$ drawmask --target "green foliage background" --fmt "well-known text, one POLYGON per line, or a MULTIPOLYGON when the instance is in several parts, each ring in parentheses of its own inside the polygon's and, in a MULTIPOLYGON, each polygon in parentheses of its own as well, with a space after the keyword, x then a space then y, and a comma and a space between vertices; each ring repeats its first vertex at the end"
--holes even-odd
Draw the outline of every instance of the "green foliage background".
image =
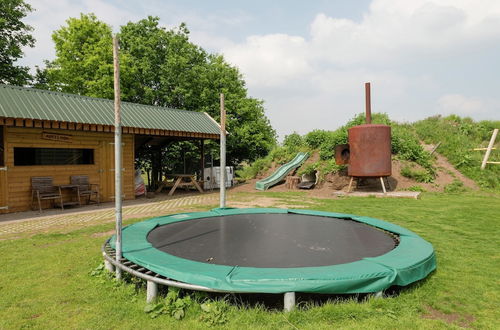
POLYGON ((31 6, 22 0, 0 0, 0 83, 5 84, 23 85, 30 81, 31 77, 29 73, 29 68, 21 66, 15 65, 15 62, 23 56, 22 47, 33 47, 35 40, 30 33, 34 28, 22 22, 22 19, 33 10, 31 6))
MULTIPOLYGON (((401 174, 418 182, 430 183, 434 181, 436 174, 436 168, 434 164, 434 157, 422 148, 421 141, 436 145, 441 142, 437 151, 443 155, 460 171, 465 175, 474 180, 483 188, 496 190, 500 189, 500 166, 491 164, 487 166, 485 170, 480 170, 481 161, 484 156, 484 151, 476 151, 472 149, 487 146, 494 128, 500 128, 500 121, 475 121, 470 118, 464 118, 454 115, 446 117, 436 116, 412 123, 398 123, 390 120, 386 114, 374 113, 372 117, 372 122, 391 126, 392 132, 391 142, 393 158, 404 161, 401 174)), ((317 163, 303 165, 299 170, 298 174, 310 173, 314 171, 320 171, 321 175, 338 171, 343 167, 335 164, 334 157, 334 149, 336 145, 347 143, 347 131, 350 127, 363 124, 365 120, 364 114, 358 114, 345 125, 334 131, 314 130, 302 136, 296 132, 285 137, 282 145, 274 148, 267 156, 244 168, 237 172, 239 176, 245 179, 253 178, 264 173, 273 163, 283 164, 291 160, 298 151, 319 152, 320 159, 317 163)), ((500 137, 497 137, 496 148, 491 154, 489 161, 500 161, 500 137)), ((456 182, 447 189, 451 191, 459 191, 465 189, 456 182)))
MULTIPOLYGON (((348 143, 348 128, 355 126, 360 125, 365 123, 365 114, 362 113, 357 115, 345 125, 334 131, 318 130, 314 130, 302 136, 295 132, 285 137, 282 145, 275 148, 264 158, 257 161, 253 164, 242 169, 237 174, 246 179, 254 177, 268 169, 272 163, 283 164, 291 160, 298 151, 319 152, 320 160, 313 164, 305 165, 297 172, 300 174, 311 173, 314 171, 320 171, 320 178, 323 178, 325 174, 336 172, 345 167, 335 164, 334 155, 336 145, 348 143)), ((413 163, 417 164, 423 168, 419 174, 424 177, 423 181, 430 182, 434 179, 435 173, 435 169, 433 165, 433 160, 429 153, 424 150, 420 144, 418 137, 411 125, 405 124, 401 124, 391 121, 386 114, 379 113, 375 113, 371 115, 373 124, 383 124, 391 126, 392 131, 391 140, 393 157, 413 163)))
MULTIPOLYGON (((123 100, 136 103, 206 112, 219 122, 219 94, 224 92, 227 117, 227 158, 230 163, 236 165, 243 161, 252 161, 267 154, 275 144, 275 132, 264 112, 263 101, 248 96, 244 81, 237 68, 228 64, 221 55, 208 53, 200 47, 189 41, 189 31, 183 23, 177 28, 168 30, 160 26, 158 17, 151 16, 136 22, 130 22, 120 27, 119 37, 120 45, 121 88, 123 100)), ((112 31, 111 27, 92 14, 81 14, 79 18, 69 18, 67 24, 53 33, 56 53, 56 60, 46 63, 46 68, 38 71, 35 87, 95 97, 113 98, 112 31)), ((169 167, 178 167, 182 165, 171 153, 169 167)), ((208 144, 208 149, 215 148, 214 144, 208 144)), ((188 143, 181 148, 190 148, 188 143)))

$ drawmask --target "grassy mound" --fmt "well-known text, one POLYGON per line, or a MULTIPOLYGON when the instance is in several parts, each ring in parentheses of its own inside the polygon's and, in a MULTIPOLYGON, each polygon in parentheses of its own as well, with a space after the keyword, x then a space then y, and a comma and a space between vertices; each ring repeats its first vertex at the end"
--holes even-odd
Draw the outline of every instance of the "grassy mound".
MULTIPOLYGON (((372 123, 390 125, 392 129, 392 157, 403 162, 400 175, 422 183, 433 183, 436 176, 436 169, 433 156, 422 148, 420 141, 430 144, 437 144, 441 142, 438 152, 446 157, 453 166, 466 176, 472 179, 482 188, 496 191, 500 189, 500 166, 491 164, 487 166, 485 170, 480 170, 481 161, 484 156, 484 151, 476 151, 472 149, 487 146, 494 128, 500 128, 500 121, 484 121, 476 122, 469 118, 461 118, 454 115, 446 117, 436 116, 410 124, 402 124, 390 120, 386 114, 375 113, 372 117, 372 123)), ((303 136, 296 133, 286 136, 281 146, 278 146, 265 157, 243 167, 236 173, 240 178, 249 179, 262 175, 273 165, 278 166, 289 161, 300 151, 315 152, 319 153, 319 160, 313 163, 306 163, 298 171, 299 175, 316 171, 321 173, 320 179, 324 178, 326 174, 338 172, 343 166, 335 165, 334 154, 335 145, 347 143, 347 132, 350 127, 363 124, 365 120, 364 114, 359 114, 345 125, 334 131, 314 130, 303 136)), ((489 161, 500 161, 500 138, 497 137, 496 150, 492 151, 489 161)), ((454 190, 460 189, 458 180, 454 190)))
MULTIPOLYGON (((359 114, 345 125, 334 131, 314 130, 303 136, 296 133, 286 136, 282 145, 275 148, 268 156, 242 168, 236 174, 240 177, 246 179, 254 178, 268 170, 273 164, 280 165, 290 161, 299 151, 318 152, 320 159, 316 162, 303 165, 299 170, 298 174, 310 173, 318 170, 323 178, 325 174, 338 172, 343 166, 335 165, 334 150, 336 145, 347 143, 348 128, 366 123, 364 114, 359 114)), ((392 150, 393 158, 406 161, 408 165, 407 175, 413 175, 422 182, 432 182, 435 176, 435 169, 433 165, 433 160, 429 153, 424 150, 420 144, 419 139, 411 125, 397 123, 390 120, 386 114, 375 113, 372 117, 372 123, 377 124, 383 124, 392 126, 392 150), (413 167, 418 167, 418 172, 413 167)))
MULTIPOLYGON (((447 117, 435 116, 417 122, 412 125, 418 135, 425 143, 434 144, 441 142, 438 152, 445 156, 453 166, 465 175, 477 182, 480 186, 487 189, 500 190, 500 165, 487 165, 485 170, 480 169, 481 162, 484 156, 485 151, 474 151, 473 148, 483 147, 487 146, 492 134, 494 128, 500 128, 500 121, 484 121, 476 122, 469 118, 462 118, 456 115, 452 115, 447 117)), ((498 137, 495 145, 498 149, 491 152, 489 161, 500 161, 500 138, 498 137)))

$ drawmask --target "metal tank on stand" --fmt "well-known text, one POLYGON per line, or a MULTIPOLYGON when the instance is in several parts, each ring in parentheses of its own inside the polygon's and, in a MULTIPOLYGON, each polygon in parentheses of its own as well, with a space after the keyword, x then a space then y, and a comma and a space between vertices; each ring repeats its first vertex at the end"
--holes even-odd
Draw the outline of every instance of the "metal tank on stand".
POLYGON ((350 192, 354 178, 380 178, 380 182, 384 193, 386 193, 384 179, 392 175, 391 156, 391 127, 386 125, 378 124, 371 124, 371 106, 370 83, 365 83, 366 107, 366 124, 352 127, 348 130, 348 144, 336 146, 335 155, 337 164, 348 164, 348 174, 351 178, 349 183, 348 192, 350 192))

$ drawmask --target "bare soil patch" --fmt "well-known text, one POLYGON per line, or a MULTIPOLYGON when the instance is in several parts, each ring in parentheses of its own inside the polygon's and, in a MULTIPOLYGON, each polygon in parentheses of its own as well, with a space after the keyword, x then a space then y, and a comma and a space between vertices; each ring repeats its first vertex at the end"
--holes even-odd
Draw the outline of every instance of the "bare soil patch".
MULTIPOLYGON (((450 184, 456 180, 460 181, 468 188, 474 190, 479 189, 476 183, 472 180, 466 177, 451 165, 445 157, 437 153, 433 153, 436 157, 435 165, 437 169, 435 181, 431 183, 421 183, 401 175, 401 170, 407 162, 396 160, 392 160, 392 176, 385 179, 386 189, 390 191, 398 191, 407 190, 418 185, 426 191, 435 192, 443 192, 446 185, 450 184)), ((347 174, 347 169, 334 174, 330 173, 325 176, 324 181, 319 183, 314 189, 306 190, 309 196, 321 198, 333 198, 333 192, 341 190, 346 191, 349 184, 350 178, 347 174)), ((380 180, 379 178, 360 178, 353 181, 353 190, 370 192, 377 191, 382 191, 380 180)), ((255 188, 255 183, 260 180, 272 174, 279 166, 274 165, 265 173, 257 178, 238 185, 231 189, 233 192, 258 192, 255 188)), ((298 191, 300 189, 288 189, 282 180, 282 182, 270 188, 269 191, 275 192, 298 191)), ((305 163, 305 165, 318 161, 319 157, 318 153, 314 153, 305 163)), ((435 146, 423 145, 427 150, 431 150, 435 146)))
POLYGON ((466 328, 470 328, 471 324, 475 319, 473 315, 467 314, 464 315, 456 313, 446 314, 429 306, 426 306, 427 313, 422 316, 422 318, 427 319, 441 320, 449 324, 454 324, 466 328))

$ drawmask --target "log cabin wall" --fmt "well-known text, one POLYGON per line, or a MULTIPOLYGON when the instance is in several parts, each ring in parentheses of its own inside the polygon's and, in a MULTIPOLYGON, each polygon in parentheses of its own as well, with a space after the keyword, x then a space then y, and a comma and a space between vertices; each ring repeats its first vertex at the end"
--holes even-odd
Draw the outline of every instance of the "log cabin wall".
MULTIPOLYGON (((31 176, 51 176, 55 185, 69 184, 71 175, 88 175, 90 182, 99 184, 101 201, 112 201, 114 197, 114 134, 105 132, 73 131, 57 129, 28 128, 20 127, 1 127, 4 131, 3 141, 4 145, 4 161, 6 170, 0 172, 0 201, 5 201, 8 207, 7 211, 0 209, 0 213, 23 211, 31 209, 31 176), (54 148, 87 149, 93 149, 93 163, 82 165, 15 165, 14 160, 14 148, 54 148)), ((123 187, 124 199, 134 199, 134 134, 123 134, 122 140, 123 144, 123 187)), ((43 208, 51 207, 51 201, 44 201, 43 208)))

